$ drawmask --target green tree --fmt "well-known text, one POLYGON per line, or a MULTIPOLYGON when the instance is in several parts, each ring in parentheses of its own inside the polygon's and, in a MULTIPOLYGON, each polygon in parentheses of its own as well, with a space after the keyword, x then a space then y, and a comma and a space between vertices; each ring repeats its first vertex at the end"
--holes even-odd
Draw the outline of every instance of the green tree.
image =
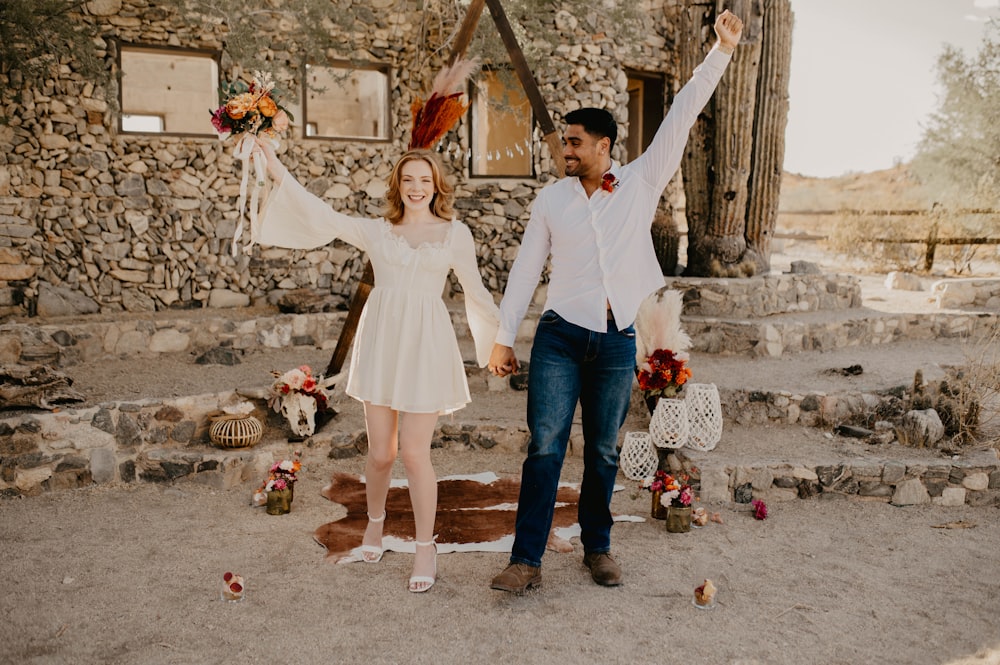
POLYGON ((937 64, 938 79, 942 90, 940 107, 930 118, 912 164, 913 170, 929 189, 934 198, 943 204, 967 207, 971 204, 993 206, 997 204, 997 188, 1000 184, 1000 20, 993 20, 988 24, 982 45, 976 55, 967 57, 957 48, 947 45, 937 64))
POLYGON ((107 66, 96 54, 95 40, 99 39, 94 23, 77 20, 85 4, 82 0, 3 0, 0 4, 0 99, 7 101, 23 86, 42 87, 45 80, 60 63, 70 64, 85 77, 98 82, 106 81, 109 75, 107 66))

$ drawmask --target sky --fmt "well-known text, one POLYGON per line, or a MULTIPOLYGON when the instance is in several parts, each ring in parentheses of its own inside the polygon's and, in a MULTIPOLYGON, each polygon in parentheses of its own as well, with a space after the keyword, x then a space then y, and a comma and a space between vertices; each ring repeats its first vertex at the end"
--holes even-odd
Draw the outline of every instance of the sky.
POLYGON ((794 20, 789 90, 790 104, 786 135, 785 170, 809 176, 827 177, 885 169, 912 158, 931 113, 938 108, 939 91, 935 65, 946 43, 962 49, 969 56, 974 55, 983 41, 985 20, 1000 17, 1000 0, 791 0, 794 20))

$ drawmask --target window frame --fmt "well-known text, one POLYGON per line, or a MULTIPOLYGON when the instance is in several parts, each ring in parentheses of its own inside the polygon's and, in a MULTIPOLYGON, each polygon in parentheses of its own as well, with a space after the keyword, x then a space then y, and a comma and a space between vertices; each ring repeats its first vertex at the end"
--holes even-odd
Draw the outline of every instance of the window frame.
MULTIPOLYGON (((221 51, 213 49, 181 47, 168 45, 155 45, 127 42, 117 40, 116 57, 118 92, 117 99, 118 103, 116 129, 119 135, 155 137, 163 136, 170 137, 217 138, 217 134, 212 127, 209 114, 219 103, 218 97, 222 79, 221 56, 221 51), (205 133, 179 132, 152 132, 128 130, 123 128, 123 116, 132 114, 126 113, 124 106, 124 95, 125 79, 122 61, 123 52, 127 50, 140 51, 151 53, 182 55, 195 55, 206 56, 215 63, 216 70, 214 95, 215 101, 212 108, 206 109, 205 133)), ((137 115, 152 115, 150 114, 133 114, 137 115)))
MULTIPOLYGON (((476 80, 470 80, 468 86, 469 110, 469 116, 467 121, 468 131, 467 135, 469 156, 466 162, 469 179, 481 180, 486 179, 516 179, 529 180, 537 178, 536 163, 536 154, 534 130, 536 119, 526 92, 518 80, 517 89, 521 91, 528 110, 527 124, 528 128, 527 139, 529 144, 527 148, 529 167, 527 174, 481 174, 475 172, 475 155, 477 115, 478 84, 476 80)), ((514 74, 513 68, 505 65, 491 65, 482 67, 483 72, 494 72, 503 71, 514 74)))
POLYGON ((392 79, 393 69, 391 63, 377 62, 370 62, 360 63, 339 59, 326 62, 305 61, 302 65, 301 108, 301 139, 306 140, 329 141, 347 141, 367 143, 388 143, 392 141, 394 129, 392 101, 393 83, 392 79), (383 109, 383 119, 386 129, 386 137, 372 137, 309 135, 307 128, 309 124, 309 67, 339 68, 350 71, 357 70, 377 71, 385 74, 385 83, 386 103, 383 109))
POLYGON ((631 162, 645 152, 667 114, 667 99, 666 76, 661 72, 656 72, 626 69, 627 84, 626 88, 630 98, 628 108, 630 116, 632 107, 631 98, 631 81, 636 80, 642 82, 642 98, 639 109, 642 136, 636 137, 633 133, 635 129, 630 121, 624 148, 626 163, 631 162), (658 109, 658 122, 650 124, 646 122, 651 108, 658 109), (629 142, 638 137, 639 154, 633 155, 629 149, 629 142), (659 88, 659 99, 655 99, 649 93, 650 83, 659 88))

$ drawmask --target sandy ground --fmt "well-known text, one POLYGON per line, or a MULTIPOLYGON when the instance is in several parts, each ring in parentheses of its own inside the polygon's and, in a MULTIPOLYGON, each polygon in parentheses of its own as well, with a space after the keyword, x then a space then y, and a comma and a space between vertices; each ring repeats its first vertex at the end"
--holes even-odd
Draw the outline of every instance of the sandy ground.
MULTIPOLYGON (((270 516, 247 504, 255 482, 224 492, 192 484, 93 487, 0 502, 0 663, 415 663, 522 662, 860 664, 1000 663, 1000 508, 893 507, 881 502, 827 496, 773 505, 767 521, 756 521, 739 506, 712 506, 725 521, 687 534, 667 534, 661 521, 618 524, 613 531, 613 551, 625 570, 625 585, 610 590, 592 584, 577 541, 575 553, 545 555, 542 588, 520 598, 488 589, 488 582, 507 562, 502 554, 469 553, 441 555, 438 584, 427 594, 409 594, 404 587, 413 561, 411 555, 388 553, 380 564, 331 565, 312 538, 313 530, 345 512, 318 494, 334 471, 362 472, 363 459, 329 460, 325 449, 305 446, 303 474, 290 515, 270 516), (242 573, 248 586, 245 601, 233 604, 218 598, 223 572, 242 573), (705 612, 692 606, 693 589, 707 577, 720 587, 718 607, 705 612)), ((143 365, 108 363, 72 368, 77 387, 94 401, 187 395, 269 383, 268 371, 308 363, 323 367, 330 351, 298 351, 249 356, 235 368, 197 366, 182 357, 143 365)), ((752 384, 754 377, 836 389, 824 367, 844 367, 862 358, 867 374, 835 380, 889 384, 913 376, 901 358, 924 357, 940 365, 961 358, 963 349, 924 343, 892 351, 861 349, 765 364, 692 359, 704 382, 752 384)), ((798 428, 727 429, 714 454, 758 458, 780 451, 830 450, 838 454, 865 454, 856 444, 798 428)), ((485 471, 516 475, 523 457, 514 453, 450 450, 433 451, 438 476, 485 471)), ((455 415, 455 421, 523 422, 524 393, 487 391, 475 387, 473 405, 455 415)), ((648 515, 648 496, 634 494, 631 481, 620 479, 628 487, 613 500, 615 512, 648 515)), ((364 426, 358 406, 345 402, 337 426, 352 430, 364 426)), ((579 452, 567 458, 563 480, 580 481, 579 452)), ((276 457, 290 453, 290 443, 268 442, 276 457)), ((624 430, 642 427, 642 413, 634 410, 624 430)))
MULTIPOLYGON (((361 472, 362 459, 332 462, 320 450, 306 451, 304 472, 290 515, 270 516, 247 505, 249 486, 219 493, 193 484, 93 488, 0 502, 0 581, 6 591, 0 600, 0 663, 443 663, 494 662, 877 663, 1000 662, 1000 561, 1000 510, 993 508, 894 508, 884 503, 832 498, 773 505, 765 522, 730 507, 719 507, 724 521, 686 534, 667 534, 662 522, 623 523, 613 529, 614 553, 625 570, 625 585, 612 589, 595 586, 581 563, 582 552, 545 555, 543 587, 520 598, 488 589, 488 580, 505 565, 505 555, 469 553, 440 555, 438 584, 426 595, 404 590, 413 557, 389 552, 380 564, 331 565, 311 538, 314 529, 344 512, 318 494, 334 469, 361 472), (244 575, 247 597, 235 605, 219 600, 220 577, 227 569, 244 575), (705 612, 691 606, 692 591, 707 576, 720 586, 717 608, 705 612), (970 528, 933 528, 961 521, 970 528)), ((486 470, 515 475, 520 456, 485 452, 434 451, 439 475, 486 470)), ((649 499, 628 489, 615 496, 616 512, 646 514, 649 499)), ((579 480, 580 458, 568 458, 564 478, 579 480)))

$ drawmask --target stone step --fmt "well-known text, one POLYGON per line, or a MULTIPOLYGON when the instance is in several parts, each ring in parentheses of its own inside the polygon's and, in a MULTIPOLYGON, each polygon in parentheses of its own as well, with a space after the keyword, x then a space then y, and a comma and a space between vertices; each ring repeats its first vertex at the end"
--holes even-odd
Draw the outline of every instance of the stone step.
MULTIPOLYGON (((4 476, 0 481, 0 496, 19 496, 96 484, 196 482, 221 489, 245 487, 249 495, 275 459, 289 454, 289 441, 282 435, 283 429, 258 408, 258 413, 268 425, 263 441, 250 449, 215 448, 207 440, 207 415, 235 399, 261 400, 245 394, 221 393, 173 399, 104 405, 100 407, 34 415, 0 426, 0 441, 7 452, 4 476)), ((695 466, 700 501, 710 505, 748 502, 753 497, 772 503, 827 494, 862 499, 889 501, 897 505, 936 503, 944 505, 998 505, 1000 501, 1000 461, 994 448, 985 447, 943 457, 939 451, 891 445, 874 446, 800 427, 726 427, 716 449, 709 451, 682 449, 667 456, 668 464, 695 466)), ((520 422, 484 422, 473 413, 470 418, 441 419, 433 447, 501 452, 521 456, 528 445, 528 432, 520 422)), ((314 455, 340 460, 366 452, 365 431, 346 417, 342 423, 336 420, 299 445, 314 455)), ((583 454, 579 422, 573 426, 569 455, 583 454)), ((621 434, 642 426, 643 420, 631 416, 621 434)))
POLYGON ((995 332, 1000 321, 1000 312, 897 313, 858 308, 847 310, 774 315, 761 319, 744 319, 683 315, 682 322, 693 343, 692 350, 705 353, 754 357, 776 357, 808 351, 827 351, 841 348, 886 345, 904 340, 925 340, 959 338, 973 339, 987 337, 995 332))

